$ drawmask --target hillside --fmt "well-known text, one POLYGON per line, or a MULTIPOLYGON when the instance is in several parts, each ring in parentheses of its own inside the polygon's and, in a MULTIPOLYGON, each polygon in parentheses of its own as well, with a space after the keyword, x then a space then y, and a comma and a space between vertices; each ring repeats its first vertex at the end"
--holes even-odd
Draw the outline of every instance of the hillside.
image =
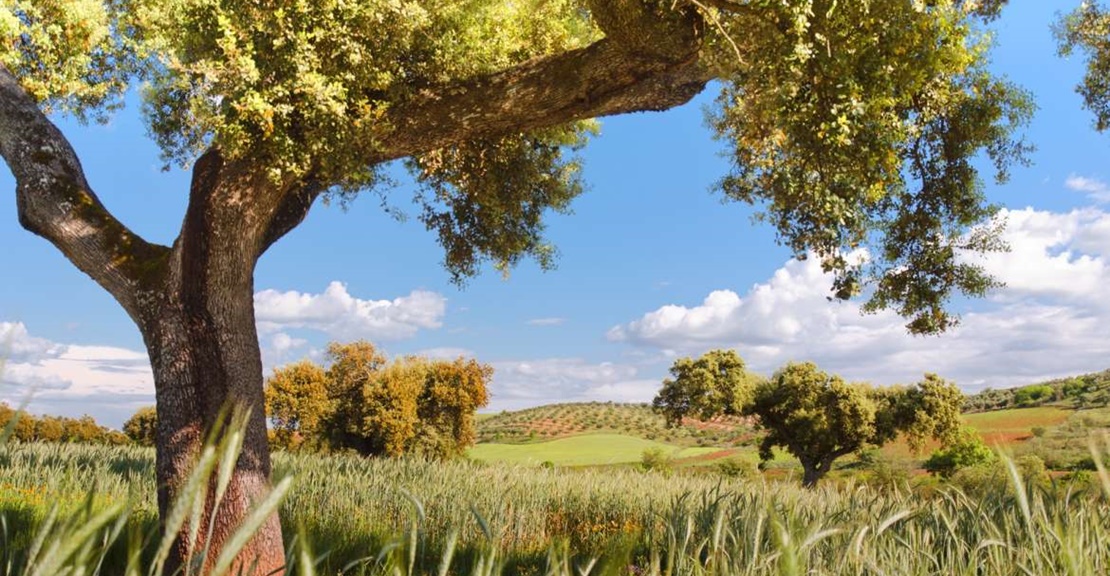
POLYGON ((591 402, 547 405, 513 412, 504 412, 483 417, 478 423, 478 443, 518 443, 542 441, 589 433, 619 434, 679 446, 731 446, 752 442, 754 432, 745 419, 734 417, 723 417, 704 422, 692 419, 686 419, 680 427, 668 428, 663 417, 653 412, 648 404, 628 404, 591 402))
POLYGON ((1018 387, 997 390, 987 389, 977 394, 968 396, 963 409, 968 413, 981 412, 1049 405, 1078 409, 1110 406, 1110 368, 1101 372, 1085 374, 1050 380, 1018 387))

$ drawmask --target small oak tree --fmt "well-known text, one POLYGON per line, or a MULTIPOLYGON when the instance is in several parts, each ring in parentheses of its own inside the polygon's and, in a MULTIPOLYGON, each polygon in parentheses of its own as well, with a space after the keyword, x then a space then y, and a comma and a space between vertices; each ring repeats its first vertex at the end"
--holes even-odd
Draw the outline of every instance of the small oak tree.
POLYGON ((298 449, 307 441, 311 447, 317 443, 320 424, 330 409, 325 369, 313 362, 306 360, 278 368, 265 382, 265 405, 275 443, 287 449, 298 449))
POLYGON ((743 359, 733 350, 713 350, 696 359, 682 358, 675 361, 670 369, 671 377, 664 380, 662 388, 653 401, 653 409, 664 416, 669 426, 682 425, 682 419, 688 415, 704 420, 720 414, 739 415, 750 402, 755 386, 762 378, 756 374, 746 371, 743 359))
MULTIPOLYGON (((491 368, 474 360, 432 361, 417 357, 400 358, 387 364, 360 344, 352 349, 357 358, 332 357, 336 361, 328 372, 330 386, 334 393, 332 409, 323 419, 331 448, 352 449, 364 455, 397 456, 408 453, 418 453, 431 457, 450 457, 459 455, 476 440, 474 411, 488 403, 488 384, 493 372, 491 368)), ((348 347, 332 346, 333 353, 342 354, 348 347)))
POLYGON ((739 381, 753 381, 745 372, 742 361, 730 362, 728 371, 716 373, 687 369, 707 358, 720 358, 728 354, 715 350, 697 361, 682 358, 676 362, 675 380, 667 380, 654 402, 656 410, 666 415, 669 424, 675 425, 688 413, 704 418, 724 414, 752 416, 765 434, 760 446, 760 458, 766 462, 773 457, 773 448, 779 445, 798 458, 803 468, 803 484, 811 488, 830 471, 836 459, 871 446, 882 445, 903 434, 913 449, 919 449, 927 438, 950 439, 958 427, 963 395, 956 387, 934 375, 928 375, 914 387, 876 388, 866 384, 846 382, 838 376, 825 374, 812 363, 789 363, 769 380, 760 381, 745 393, 746 400, 738 403, 730 400, 736 396, 729 391, 739 381), (681 390, 694 390, 694 394, 676 393, 681 390), (692 382, 684 382, 683 375, 690 375, 692 382))

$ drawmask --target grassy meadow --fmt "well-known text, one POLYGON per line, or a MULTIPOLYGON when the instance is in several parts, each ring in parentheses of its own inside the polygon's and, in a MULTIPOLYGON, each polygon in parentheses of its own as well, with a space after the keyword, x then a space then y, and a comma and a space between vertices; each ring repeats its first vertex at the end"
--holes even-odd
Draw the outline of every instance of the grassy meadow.
MULTIPOLYGON (((369 460, 352 457, 278 454, 275 474, 296 479, 281 508, 293 555, 310 554, 315 561, 294 566, 294 574, 679 574, 1104 574, 1110 570, 1110 478, 1103 484, 1089 479, 1053 489, 1007 468, 974 492, 949 488, 926 494, 856 482, 832 482, 809 492, 790 482, 747 481, 702 475, 646 473, 629 469, 561 470, 467 462, 435 463, 410 460, 369 460)), ((93 538, 91 552, 74 556, 85 563, 83 571, 55 562, 56 573, 95 573, 88 569, 103 562, 100 574, 120 574, 128 556, 154 528, 153 466, 151 450, 123 447, 30 444, 7 446, 0 457, 0 513, 4 518, 0 557, 0 574, 39 574, 24 562, 35 535, 49 529, 50 508, 79 526, 106 510, 115 514, 93 538)))
MULTIPOLYGON (((278 452, 275 456, 275 479, 292 478, 292 487, 280 505, 292 575, 543 574, 562 576, 593 574, 800 574, 1110 574, 1110 477, 1088 448, 1095 431, 1110 428, 1110 409, 1076 410, 1052 405, 967 414, 964 421, 1013 459, 944 482, 914 471, 924 455, 913 455, 899 442, 861 458, 847 458, 815 491, 800 488, 795 460, 781 452, 764 472, 756 472, 754 430, 743 420, 690 423, 667 430, 645 406, 596 404, 558 405, 481 417, 478 428, 483 439, 464 460, 446 462, 278 452), (1029 464, 1028 455, 1069 454, 1050 464, 1055 474, 1029 464), (665 465, 649 471, 638 465, 646 452, 665 456, 665 465), (1063 471, 1085 457, 1091 471, 1063 471)), ((13 442, 0 447, 0 576, 63 574, 147 575, 158 544, 152 450, 137 447, 13 442), (48 542, 75 542, 72 546, 50 547, 48 542)))
MULTIPOLYGON (((558 466, 595 466, 634 465, 640 462, 645 451, 654 449, 670 457, 675 467, 715 466, 727 458, 757 462, 758 432, 742 418, 721 418, 710 422, 686 421, 679 427, 668 429, 662 417, 643 404, 578 403, 543 406, 514 412, 481 415, 478 425, 479 442, 467 454, 474 460, 538 466, 548 463, 558 466)), ((993 448, 1007 453, 1028 454, 1034 445, 1034 432, 1040 429, 1050 437, 1058 437, 1071 420, 1076 422, 1069 429, 1076 431, 1068 445, 1073 461, 1087 455, 1087 430, 1103 428, 1103 418, 1110 424, 1110 409, 1075 410, 1067 407, 1047 405, 964 414, 963 419, 993 448)), ((879 449, 880 456, 901 467, 914 469, 939 443, 929 442, 920 454, 914 454, 904 442, 896 441, 879 449)), ((790 469, 797 464, 789 454, 776 450, 776 457, 770 464, 772 469, 790 469)), ((850 467, 854 459, 846 456, 841 463, 850 467)), ((1068 462, 1060 462, 1059 469, 1068 468, 1068 462)))
POLYGON ((686 459, 719 452, 721 448, 711 447, 683 447, 626 435, 597 433, 577 435, 533 444, 500 444, 494 443, 478 444, 468 452, 468 457, 479 461, 537 465, 548 463, 558 466, 578 466, 639 463, 644 452, 650 450, 658 450, 672 459, 686 459))

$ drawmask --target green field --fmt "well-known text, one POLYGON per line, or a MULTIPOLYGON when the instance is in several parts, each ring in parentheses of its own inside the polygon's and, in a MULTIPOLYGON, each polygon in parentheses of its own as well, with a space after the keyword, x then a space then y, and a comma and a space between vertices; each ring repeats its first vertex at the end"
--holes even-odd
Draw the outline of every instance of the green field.
POLYGON ((548 462, 558 466, 584 466, 620 464, 638 462, 646 450, 659 449, 670 455, 672 459, 689 458, 720 451, 718 447, 680 447, 636 437, 616 434, 585 434, 544 442, 525 444, 509 444, 487 443, 476 445, 468 453, 469 458, 479 461, 537 465, 548 462))
MULTIPOLYGON (((544 574, 562 576, 586 574, 701 574, 707 576, 809 574, 1110 574, 1110 498, 1110 486, 1088 483, 1055 491, 1042 487, 1016 492, 1005 476, 989 477, 958 492, 899 490, 852 482, 830 482, 815 490, 802 490, 796 481, 748 481, 703 474, 663 474, 629 469, 547 470, 522 466, 310 455, 276 454, 276 475, 296 478, 281 508, 288 546, 310 545, 309 569, 298 567, 295 576, 358 574, 370 576, 433 574, 544 574), (593 557, 601 569, 586 571, 593 557)), ((153 451, 128 447, 29 444, 12 446, 0 455, 0 515, 6 528, 0 548, 0 575, 91 574, 112 535, 125 534, 107 549, 101 574, 123 574, 127 547, 142 546, 140 535, 155 531, 153 451), (83 552, 48 566, 45 560, 25 564, 35 534, 83 552), (85 501, 94 515, 110 508, 112 522, 99 529, 84 530, 90 520, 85 501), (46 522, 51 505, 58 505, 63 523, 46 522), (113 533, 115 519, 130 529, 113 533), (91 490, 97 494, 89 501, 82 495, 91 490)))

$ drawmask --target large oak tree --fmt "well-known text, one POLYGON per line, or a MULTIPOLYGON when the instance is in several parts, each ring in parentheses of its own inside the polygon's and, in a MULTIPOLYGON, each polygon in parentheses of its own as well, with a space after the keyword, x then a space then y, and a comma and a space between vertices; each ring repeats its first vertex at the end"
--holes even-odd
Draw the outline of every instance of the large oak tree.
MULTIPOLYGON (((262 370, 253 309, 253 267, 267 249, 300 223, 320 196, 380 192, 379 173, 388 162, 403 161, 419 185, 420 220, 441 240, 446 270, 460 282, 488 262, 507 268, 528 255, 548 265, 553 251, 543 240, 543 214, 564 209, 581 190, 573 150, 585 144, 596 117, 680 106, 711 85, 720 94, 709 121, 733 160, 719 187, 729 199, 758 203, 784 243, 801 256, 817 257, 837 278, 834 297, 847 298, 867 291, 870 308, 892 307, 907 317, 913 332, 936 332, 955 321, 942 306, 951 293, 982 294, 993 281, 959 254, 1000 248, 990 230, 967 231, 991 215, 973 159, 983 151, 996 161, 1000 177, 1025 148, 1010 133, 1031 111, 1024 94, 986 72, 987 44, 979 33, 1004 1, 917 0, 362 0, 7 0, 0 16, 0 152, 15 176, 19 221, 47 240, 116 299, 138 326, 148 349, 156 386, 158 503, 164 513, 223 405, 254 408, 227 495, 208 515, 216 527, 196 544, 219 550, 252 502, 268 491, 270 466, 263 412, 262 370), (95 120, 110 112, 139 81, 150 132, 169 162, 191 167, 193 175, 180 233, 169 247, 147 242, 105 208, 51 114, 68 113, 95 120), (844 256, 860 246, 872 249, 866 261, 844 256)), ((279 519, 272 517, 240 556, 267 571, 281 571, 283 560, 279 519)), ((190 544, 180 537, 174 559, 186 558, 190 544)))

